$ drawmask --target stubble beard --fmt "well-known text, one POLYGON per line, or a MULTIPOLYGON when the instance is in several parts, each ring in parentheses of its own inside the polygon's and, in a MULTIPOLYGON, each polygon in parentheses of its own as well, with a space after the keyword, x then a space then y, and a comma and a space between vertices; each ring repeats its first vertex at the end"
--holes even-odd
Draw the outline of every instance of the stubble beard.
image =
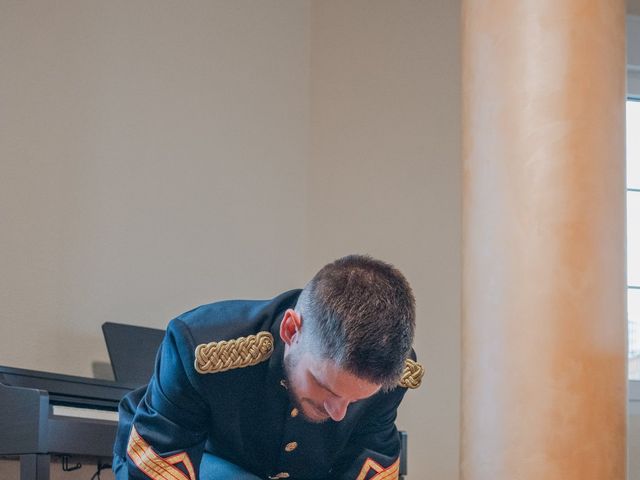
POLYGON ((300 396, 293 381, 291 381, 293 369, 297 363, 297 358, 293 358, 293 355, 289 355, 284 358, 284 368, 287 379, 287 392, 289 396, 291 404, 296 408, 307 422, 315 424, 321 424, 326 422, 330 418, 327 416, 320 418, 314 417, 309 415, 306 405, 311 409, 322 410, 319 406, 315 405, 311 400, 304 398, 300 396))

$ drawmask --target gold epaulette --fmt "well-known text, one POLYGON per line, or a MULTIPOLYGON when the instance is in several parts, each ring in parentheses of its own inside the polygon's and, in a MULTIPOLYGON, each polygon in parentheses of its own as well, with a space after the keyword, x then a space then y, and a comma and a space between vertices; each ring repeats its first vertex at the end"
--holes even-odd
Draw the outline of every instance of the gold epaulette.
POLYGON ((198 345, 195 350, 195 361, 194 363, 196 371, 200 373, 216 373, 238 368, 242 368, 252 366, 267 360, 272 354, 274 346, 273 336, 269 332, 263 331, 257 334, 230 340, 198 345))
POLYGON ((405 359, 405 365, 402 376, 399 382, 399 385, 406 388, 417 389, 420 385, 425 371, 424 367, 420 364, 411 359, 405 359))

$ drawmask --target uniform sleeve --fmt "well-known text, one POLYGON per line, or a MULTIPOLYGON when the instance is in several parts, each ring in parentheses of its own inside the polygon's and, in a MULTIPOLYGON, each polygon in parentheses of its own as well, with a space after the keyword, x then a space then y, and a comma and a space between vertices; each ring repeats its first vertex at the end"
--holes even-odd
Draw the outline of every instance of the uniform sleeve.
POLYGON ((118 480, 196 480, 206 438, 206 427, 209 422, 209 409, 197 387, 197 375, 193 366, 193 342, 186 327, 180 320, 176 319, 170 323, 156 359, 155 369, 146 391, 140 400, 134 412, 126 448, 126 463, 120 468, 117 476, 118 480))
POLYGON ((336 478, 343 480, 395 480, 399 478, 400 451, 401 445, 395 422, 398 407, 407 389, 398 387, 391 391, 380 395, 376 402, 367 414, 368 419, 363 425, 355 431, 350 440, 349 444, 336 469, 336 478))

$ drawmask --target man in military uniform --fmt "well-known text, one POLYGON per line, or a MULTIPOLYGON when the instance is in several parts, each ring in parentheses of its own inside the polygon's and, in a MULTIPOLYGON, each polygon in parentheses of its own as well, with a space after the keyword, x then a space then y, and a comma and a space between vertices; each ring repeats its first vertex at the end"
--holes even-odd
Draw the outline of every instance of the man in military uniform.
POLYGON ((398 479, 400 443, 395 423, 396 411, 408 387, 418 386, 423 368, 416 363, 412 348, 415 326, 414 298, 406 278, 392 266, 366 256, 347 256, 323 267, 303 290, 290 291, 267 301, 225 301, 199 307, 171 320, 157 357, 155 369, 149 384, 125 397, 120 406, 120 422, 114 453, 113 468, 117 479, 189 480, 204 479, 311 479, 387 480, 398 479))

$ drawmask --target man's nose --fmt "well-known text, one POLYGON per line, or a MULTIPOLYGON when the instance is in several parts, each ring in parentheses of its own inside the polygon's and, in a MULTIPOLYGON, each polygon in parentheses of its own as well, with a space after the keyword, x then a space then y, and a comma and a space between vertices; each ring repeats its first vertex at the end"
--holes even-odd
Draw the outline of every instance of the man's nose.
POLYGON ((346 413, 349 403, 348 401, 336 398, 332 398, 334 399, 329 399, 324 402, 325 409, 331 418, 335 421, 341 421, 345 417, 346 413))

